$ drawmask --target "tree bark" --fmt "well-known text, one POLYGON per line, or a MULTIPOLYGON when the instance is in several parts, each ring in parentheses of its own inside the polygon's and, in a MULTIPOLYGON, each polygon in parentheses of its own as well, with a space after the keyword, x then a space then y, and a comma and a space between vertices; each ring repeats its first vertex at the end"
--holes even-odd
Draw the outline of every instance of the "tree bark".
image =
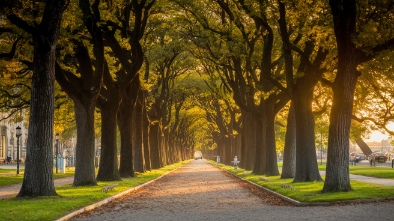
POLYGON ((256 143, 257 135, 256 136, 257 124, 258 120, 253 119, 253 118, 249 112, 248 114, 245 110, 243 113, 243 123, 242 144, 242 149, 240 166, 247 170, 252 170, 254 166, 255 162, 256 147, 257 147, 256 143))
MULTIPOLYGON (((149 120, 147 115, 146 106, 145 102, 143 104, 143 139, 144 153, 146 170, 150 171, 152 167, 151 166, 151 155, 150 151, 149 134, 149 120)), ((145 96, 145 91, 144 93, 144 98, 145 96)), ((143 99, 145 100, 145 98, 143 99)))
POLYGON ((118 169, 118 154, 116 138, 116 118, 120 103, 120 94, 112 91, 106 102, 100 102, 101 118, 102 122, 101 131, 101 149, 99 170, 96 179, 99 181, 108 181, 121 180, 120 175, 118 169))
MULTIPOLYGON (((57 195, 54 187, 53 172, 53 140, 54 98, 55 66, 56 55, 55 53, 56 45, 56 41, 58 37, 63 12, 65 8, 67 1, 61 0, 48 0, 46 3, 43 16, 39 25, 34 31, 33 36, 34 49, 33 70, 31 92, 30 112, 27 149, 25 167, 24 179, 18 197, 33 196, 52 196, 57 195)), ((8 18, 13 17, 17 17, 12 13, 8 18)))
POLYGON ((135 129, 136 129, 133 124, 133 114, 132 114, 135 110, 135 106, 138 88, 139 84, 131 83, 125 90, 122 95, 122 101, 120 105, 117 120, 118 118, 118 125, 120 133, 121 138, 120 155, 120 159, 119 172, 122 177, 133 177, 135 176, 134 172, 133 149, 134 148, 132 135, 135 129))
POLYGON ((338 191, 350 191, 351 189, 349 174, 349 139, 351 120, 353 108, 354 95, 355 85, 360 74, 357 70, 359 53, 355 45, 352 41, 356 33, 356 0, 342 1, 329 0, 334 22, 334 29, 336 37, 338 50, 338 64, 337 75, 333 87, 333 102, 330 119, 326 173, 326 177, 323 189, 323 192, 338 191))
POLYGON ((314 123, 314 117, 312 112, 313 90, 307 90, 306 92, 304 88, 296 88, 296 94, 293 99, 294 101, 296 124, 296 171, 295 175, 294 182, 319 181, 322 180, 319 172, 317 162, 315 142, 314 123))
POLYGON ((95 185, 97 184, 95 174, 94 160, 95 154, 95 138, 94 115, 95 103, 96 99, 92 99, 85 104, 77 100, 74 100, 74 106, 77 129, 76 158, 75 173, 74 177, 73 186, 95 185))
POLYGON ((286 130, 285 143, 283 160, 283 164, 281 177, 282 179, 289 178, 294 178, 295 174, 296 160, 296 128, 295 113, 294 106, 293 102, 291 102, 288 115, 286 130))
POLYGON ((117 119, 118 119, 118 124, 120 135, 120 139, 121 143, 120 148, 120 159, 119 172, 121 177, 134 177, 133 154, 132 147, 133 149, 132 140, 132 133, 133 129, 132 120, 132 113, 134 109, 134 103, 131 99, 127 99, 128 95, 124 95, 120 106, 117 119))
POLYGON ((265 159, 266 153, 266 128, 265 123, 266 125, 266 118, 264 110, 261 115, 261 119, 259 120, 255 120, 254 125, 255 123, 255 128, 254 132, 255 132, 254 136, 255 144, 254 142, 255 148, 255 153, 254 151, 253 156, 251 159, 254 157, 254 163, 253 174, 259 175, 264 174, 264 172, 266 168, 266 163, 265 159))
MULTIPOLYGON (((265 160, 266 164, 264 172, 265 175, 270 176, 275 176, 279 175, 279 172, 277 162, 276 142, 275 135, 275 118, 276 114, 274 110, 274 104, 275 103, 271 104, 266 114, 267 114, 266 137, 266 143, 265 160)), ((271 100, 269 103, 272 102, 271 100)))
POLYGON ((33 196, 52 196, 57 195, 54 187, 53 172, 53 131, 54 109, 54 67, 55 57, 54 44, 43 40, 42 36, 37 34, 34 38, 34 69, 32 79, 30 110, 27 150, 26 157, 24 179, 18 197, 33 196))
POLYGON ((139 88, 138 96, 134 110, 135 113, 134 124, 133 124, 135 132, 134 143, 135 143, 134 148, 135 149, 134 162, 135 171, 140 172, 142 173, 146 171, 145 163, 143 139, 143 126, 144 116, 143 107, 144 101, 143 92, 141 88, 139 88))
POLYGON ((153 122, 150 124, 149 131, 149 139, 150 149, 151 165, 151 169, 157 169, 161 167, 160 149, 159 144, 160 146, 160 137, 161 135, 159 122, 153 122))

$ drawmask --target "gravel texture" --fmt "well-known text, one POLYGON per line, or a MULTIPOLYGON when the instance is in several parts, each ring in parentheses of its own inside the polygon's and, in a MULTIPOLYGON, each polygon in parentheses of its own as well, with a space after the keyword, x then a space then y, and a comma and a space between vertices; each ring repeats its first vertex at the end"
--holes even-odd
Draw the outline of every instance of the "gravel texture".
POLYGON ((146 220, 174 221, 203 220, 222 221, 268 220, 272 221, 281 220, 328 220, 332 221, 349 220, 365 221, 378 220, 393 220, 394 214, 394 202, 363 203, 329 206, 296 207, 280 199, 230 175, 202 160, 196 160, 191 163, 160 179, 155 182, 110 203, 96 209, 73 218, 72 220, 135 220, 139 221, 146 220))

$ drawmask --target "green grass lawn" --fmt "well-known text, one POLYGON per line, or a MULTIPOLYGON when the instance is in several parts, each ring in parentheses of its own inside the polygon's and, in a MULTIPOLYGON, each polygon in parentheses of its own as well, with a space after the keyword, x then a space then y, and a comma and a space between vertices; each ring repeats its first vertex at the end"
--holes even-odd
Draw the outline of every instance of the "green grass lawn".
POLYGON ((350 172, 351 174, 368 176, 372 177, 383 178, 389 178, 394 179, 394 170, 393 168, 381 167, 374 167, 356 166, 351 166, 350 168, 350 172))
MULTIPOLYGON (((255 183, 286 196, 301 202, 307 202, 311 203, 316 202, 326 202, 345 201, 361 199, 382 198, 390 198, 394 197, 394 187, 380 185, 355 181, 351 181, 351 184, 353 191, 336 193, 321 193, 324 183, 323 181, 315 182, 307 182, 293 183, 293 179, 280 179, 280 176, 270 176, 270 177, 259 175, 255 175, 248 171, 242 169, 234 170, 233 166, 228 166, 211 161, 209 162, 240 177, 255 183)), ((351 169, 352 173, 358 171, 363 175, 383 172, 388 174, 390 172, 385 170, 385 168, 375 168, 359 166, 352 166, 351 169)), ((393 168, 386 168, 391 170, 391 173, 394 173, 393 168)))
MULTIPOLYGON (((0 186, 22 183, 23 179, 24 170, 22 168, 17 176, 16 174, 16 170, 14 169, 0 169, 0 186)), ((61 178, 72 176, 74 175, 75 168, 68 168, 67 166, 65 173, 55 173, 55 169, 54 172, 54 179, 61 178)))
POLYGON ((141 174, 137 174, 137 177, 131 178, 125 178, 121 181, 107 182, 98 182, 97 186, 76 187, 72 187, 71 184, 58 187, 55 188, 59 196, 53 197, 18 198, 12 198, 0 200, 0 220, 19 220, 17 221, 26 220, 55 220, 71 212, 83 207, 99 201, 108 197, 116 194, 154 179, 187 163, 191 160, 167 166, 158 170, 154 170, 141 174), (118 184, 115 188, 106 193, 102 191, 102 188, 113 184, 118 184))
MULTIPOLYGON (((384 167, 380 167, 360 166, 349 166, 350 174, 367 176, 372 177, 383 178, 387 178, 394 179, 394 169, 392 168, 384 167)), ((326 169, 326 164, 322 164, 322 165, 319 164, 318 166, 319 170, 325 171, 326 169)))

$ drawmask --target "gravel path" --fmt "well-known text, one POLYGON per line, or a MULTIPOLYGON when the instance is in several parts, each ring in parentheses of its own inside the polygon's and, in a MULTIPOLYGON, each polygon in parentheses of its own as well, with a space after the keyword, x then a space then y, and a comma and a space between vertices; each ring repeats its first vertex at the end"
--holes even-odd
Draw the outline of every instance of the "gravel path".
POLYGON ((392 220, 394 212, 394 202, 389 202, 332 206, 295 207, 244 182, 234 178, 206 162, 201 160, 196 160, 159 180, 117 200, 97 209, 74 218, 71 220, 136 220, 140 221, 145 220, 175 221, 202 220, 228 221, 251 220, 327 220, 333 221, 344 220, 370 221, 375 220, 392 220))

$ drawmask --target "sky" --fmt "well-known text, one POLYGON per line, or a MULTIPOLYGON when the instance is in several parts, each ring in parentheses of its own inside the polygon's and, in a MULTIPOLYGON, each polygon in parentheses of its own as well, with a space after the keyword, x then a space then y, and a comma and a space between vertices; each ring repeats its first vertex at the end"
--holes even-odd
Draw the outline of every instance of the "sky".
MULTIPOLYGON (((367 142, 371 142, 375 141, 380 142, 383 140, 387 140, 389 137, 389 135, 376 130, 372 130, 371 133, 370 138, 364 138, 364 141, 367 142)), ((394 131, 394 123, 388 123, 388 125, 386 125, 389 130, 394 131)))
POLYGON ((388 135, 386 134, 384 134, 378 131, 373 131, 371 134, 370 138, 366 139, 363 140, 366 142, 371 142, 373 141, 380 142, 384 139, 388 139, 388 135))

